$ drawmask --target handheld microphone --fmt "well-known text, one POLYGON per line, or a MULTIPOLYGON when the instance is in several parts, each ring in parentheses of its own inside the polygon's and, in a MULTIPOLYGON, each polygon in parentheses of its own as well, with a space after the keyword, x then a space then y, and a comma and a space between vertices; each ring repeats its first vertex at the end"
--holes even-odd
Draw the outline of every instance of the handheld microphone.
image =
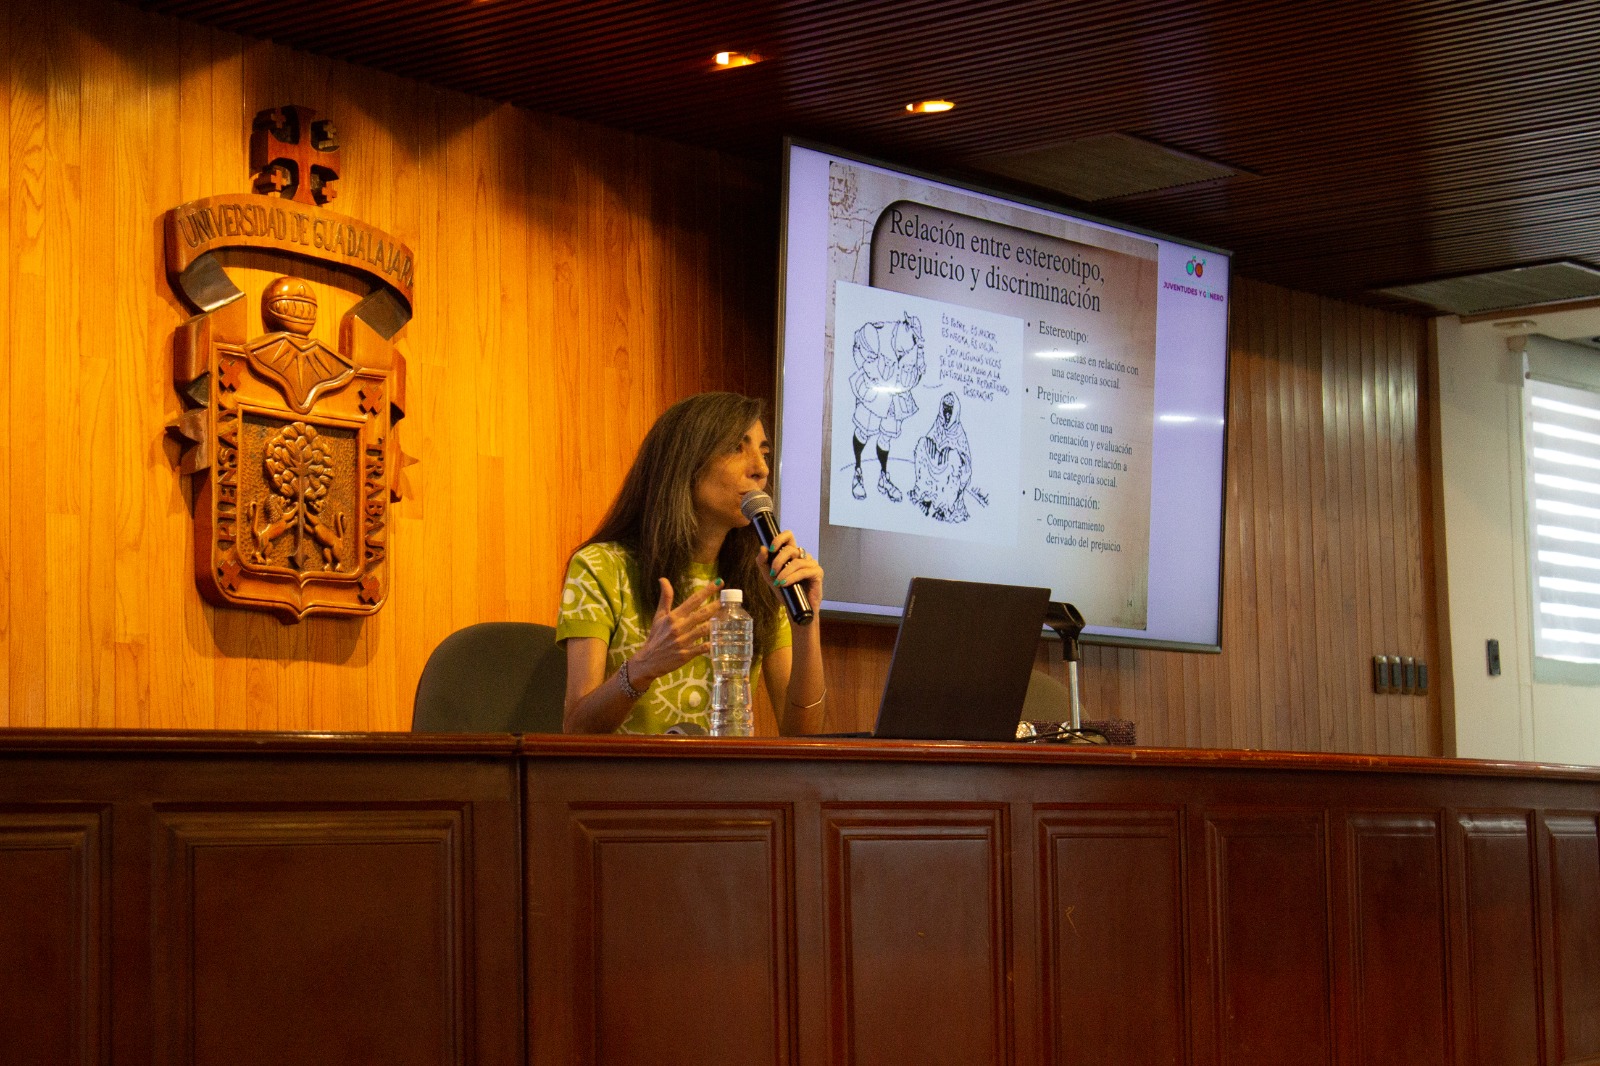
MULTIPOLYGON (((752 490, 741 498, 741 511, 754 527, 761 545, 771 551, 772 542, 780 532, 773 509, 772 497, 758 490, 752 490)), ((815 615, 802 589, 794 586, 784 586, 777 589, 794 624, 807 625, 815 615)))

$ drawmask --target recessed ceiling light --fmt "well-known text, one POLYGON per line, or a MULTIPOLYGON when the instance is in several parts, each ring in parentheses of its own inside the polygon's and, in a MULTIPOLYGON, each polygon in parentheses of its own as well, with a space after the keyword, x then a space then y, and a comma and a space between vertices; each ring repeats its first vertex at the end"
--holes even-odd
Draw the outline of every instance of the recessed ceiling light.
POLYGON ((714 58, 715 69, 729 69, 752 65, 761 61, 761 57, 753 53, 744 53, 732 51, 717 52, 714 58))
POLYGON ((907 112, 922 114, 940 113, 952 110, 955 106, 954 102, 942 99, 931 99, 905 104, 907 112))

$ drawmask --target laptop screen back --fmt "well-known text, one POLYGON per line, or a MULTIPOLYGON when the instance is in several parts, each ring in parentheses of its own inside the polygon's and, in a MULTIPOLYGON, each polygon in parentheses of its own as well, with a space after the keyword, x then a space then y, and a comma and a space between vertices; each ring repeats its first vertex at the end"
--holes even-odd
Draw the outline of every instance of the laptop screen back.
POLYGON ((910 739, 994 740, 1014 739, 1041 633, 1050 590, 1046 589, 917 577, 911 580, 874 733, 874 737, 910 739))

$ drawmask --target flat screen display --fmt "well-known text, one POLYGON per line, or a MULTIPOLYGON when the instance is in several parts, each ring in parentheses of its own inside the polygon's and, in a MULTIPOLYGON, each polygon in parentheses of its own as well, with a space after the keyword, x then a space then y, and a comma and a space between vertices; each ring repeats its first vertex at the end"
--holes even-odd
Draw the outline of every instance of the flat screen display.
POLYGON ((1087 640, 1216 651, 1219 635, 1229 276, 1228 254, 792 141, 786 147, 779 374, 777 502, 782 523, 815 549, 827 569, 825 613, 862 619, 897 619, 909 580, 917 576, 1047 587, 1085 614, 1087 640))

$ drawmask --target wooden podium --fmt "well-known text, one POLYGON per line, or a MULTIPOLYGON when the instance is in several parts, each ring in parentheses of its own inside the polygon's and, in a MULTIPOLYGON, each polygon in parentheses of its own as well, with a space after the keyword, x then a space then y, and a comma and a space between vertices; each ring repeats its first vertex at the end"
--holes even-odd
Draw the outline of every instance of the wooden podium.
POLYGON ((1264 753, 848 741, 13 731, 0 734, 0 1057, 6 1063, 528 1063, 1103 1064, 1573 1064, 1600 1061, 1600 769, 1264 753))

